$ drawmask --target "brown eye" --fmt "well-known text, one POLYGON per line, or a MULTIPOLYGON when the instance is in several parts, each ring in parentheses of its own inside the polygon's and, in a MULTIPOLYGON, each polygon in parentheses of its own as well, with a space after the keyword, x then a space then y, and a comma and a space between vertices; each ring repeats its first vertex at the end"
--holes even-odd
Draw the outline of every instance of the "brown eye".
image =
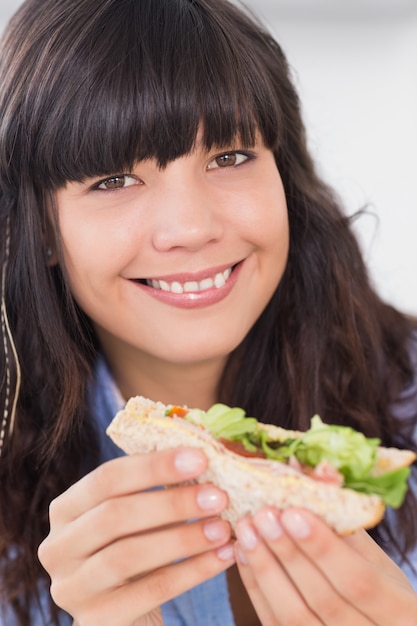
POLYGON ((110 177, 102 181, 97 185, 97 189, 109 191, 117 190, 121 189, 137 184, 137 180, 131 176, 125 175, 119 175, 110 177))
POLYGON ((236 153, 226 153, 216 157, 215 161, 219 168, 220 167, 226 167, 235 165, 237 160, 237 156, 236 153))
POLYGON ((207 169, 212 169, 232 167, 237 166, 241 164, 250 158, 250 155, 246 154, 243 152, 232 151, 220 154, 213 158, 208 165, 207 169))

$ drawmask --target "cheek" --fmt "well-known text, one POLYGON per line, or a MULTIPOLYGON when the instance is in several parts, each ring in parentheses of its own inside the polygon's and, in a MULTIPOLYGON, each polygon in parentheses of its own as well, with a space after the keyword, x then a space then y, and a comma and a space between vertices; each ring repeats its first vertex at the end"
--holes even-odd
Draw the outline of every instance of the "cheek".
POLYGON ((66 216, 60 220, 61 239, 65 264, 69 272, 83 273, 93 271, 97 271, 99 275, 109 271, 121 264, 129 251, 129 241, 128 236, 132 229, 126 228, 121 224, 101 222, 100 220, 72 219, 66 216))
POLYGON ((278 240, 286 241, 289 237, 289 227, 288 212, 285 198, 279 198, 279 200, 268 204, 267 209, 264 213, 260 221, 265 237, 275 241, 278 240))
POLYGON ((278 185, 276 190, 259 197, 251 219, 247 225, 247 233, 257 238, 256 243, 266 251, 268 251, 279 257, 286 256, 288 252, 289 244, 289 224, 288 213, 285 196, 281 187, 278 185))
POLYGON ((276 186, 276 190, 274 195, 275 199, 270 208, 269 215, 265 220, 265 225, 269 224, 272 238, 276 243, 276 245, 282 247, 288 254, 289 244, 289 224, 288 209, 285 194, 281 179, 279 176, 276 186))
POLYGON ((256 181, 247 189, 241 199, 248 198, 248 222, 247 227, 255 232, 259 232, 263 238, 274 240, 282 238, 284 240, 288 238, 289 225, 288 220, 288 212, 285 192, 281 178, 274 161, 271 158, 271 162, 264 167, 264 171, 260 174, 256 181))
POLYGON ((288 213, 284 195, 279 196, 279 201, 274 203, 269 202, 268 210, 264 212, 261 220, 259 220, 259 238, 257 242, 258 248, 260 250, 259 261, 263 274, 267 282, 275 291, 281 279, 286 267, 288 258, 290 241, 288 213))

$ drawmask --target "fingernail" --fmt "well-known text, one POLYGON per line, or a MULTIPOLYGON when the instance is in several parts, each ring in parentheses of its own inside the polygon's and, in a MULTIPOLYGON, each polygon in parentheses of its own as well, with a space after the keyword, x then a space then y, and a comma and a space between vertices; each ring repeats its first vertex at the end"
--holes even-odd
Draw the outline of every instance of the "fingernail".
POLYGON ((295 538, 299 539, 303 539, 308 537, 311 533, 311 529, 310 525, 303 515, 300 512, 289 509, 284 511, 281 517, 281 521, 287 532, 295 538))
POLYGON ((199 450, 195 449, 185 449, 179 451, 176 455, 174 460, 174 464, 177 470, 181 473, 186 475, 193 474, 197 475, 205 470, 205 459, 203 455, 199 450))
POLYGON ((200 508, 206 511, 217 511, 221 509, 225 504, 225 495, 216 488, 206 485, 199 489, 197 496, 197 502, 200 508))
POLYGON ((204 534, 209 541, 217 542, 226 539, 230 534, 229 525, 221 520, 210 520, 205 523, 203 529, 204 534))
POLYGON ((263 536, 267 539, 275 540, 281 536, 283 532, 283 530, 277 518, 277 515, 273 511, 269 510, 260 510, 254 517, 254 521, 257 528, 263 536))
POLYGON ((234 562, 235 560, 235 555, 233 545, 229 543, 224 546, 223 546, 216 551, 218 558, 224 561, 229 561, 234 562))
POLYGON ((255 531, 249 523, 245 520, 241 520, 238 524, 236 528, 236 534, 239 542, 243 550, 247 550, 251 551, 255 548, 258 542, 258 537, 255 531))

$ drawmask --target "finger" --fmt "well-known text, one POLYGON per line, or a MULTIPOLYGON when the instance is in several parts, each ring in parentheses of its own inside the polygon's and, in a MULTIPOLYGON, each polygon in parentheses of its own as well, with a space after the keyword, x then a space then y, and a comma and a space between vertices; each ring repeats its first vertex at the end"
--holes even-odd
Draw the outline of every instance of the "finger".
MULTIPOLYGON (((215 576, 229 567, 234 563, 234 553, 232 544, 226 544, 219 549, 208 552, 174 564, 163 567, 116 589, 112 592, 98 596, 94 602, 85 603, 77 609, 75 617, 80 623, 93 624, 100 624, 100 626, 114 626, 114 624, 131 624, 157 607, 197 585, 215 576)), ((65 586, 52 588, 52 594, 55 601, 62 608, 70 611, 70 605, 66 594, 67 590, 65 586)))
POLYGON ((388 556, 382 549, 370 536, 366 531, 361 530, 344 538, 344 541, 354 549, 361 557, 366 559, 371 563, 384 570, 389 575, 396 579, 410 590, 412 590, 412 585, 404 573, 397 564, 393 561, 388 556))
MULTIPOLYGON (((72 570, 74 561, 84 559, 120 538, 137 534, 164 526, 219 514, 226 508, 228 501, 226 494, 212 485, 190 485, 163 490, 151 491, 111 499, 102 503, 49 537, 40 551, 40 557, 45 566, 52 567, 54 560, 61 559, 63 554, 71 555, 66 561, 66 571, 72 570)), ((64 572, 62 563, 60 570, 64 572)))
POLYGON ((244 559, 251 569, 254 580, 252 584, 252 590, 247 590, 257 611, 261 609, 255 603, 261 599, 261 595, 255 593, 256 587, 262 590, 263 597, 267 600, 269 613, 272 613, 279 624, 309 624, 309 626, 316 626, 322 624, 312 612, 305 602, 302 596, 287 574, 286 570, 262 540, 254 526, 252 520, 246 518, 239 521, 236 527, 236 533, 239 549, 244 559))
POLYGON ((323 576, 328 576, 333 586, 344 600, 379 626, 391 626, 393 622, 400 624, 402 616, 405 621, 417 610, 416 597, 403 583, 399 584, 381 568, 379 557, 374 564, 368 559, 370 551, 367 551, 367 558, 362 557, 347 541, 338 536, 323 522, 307 511, 301 510, 286 510, 281 517, 281 522, 286 532, 292 539, 294 543, 321 572, 323 576))
POLYGON ((134 626, 164 626, 163 618, 160 606, 158 608, 149 613, 139 620, 135 622, 134 626))
POLYGON ((171 563, 223 546, 231 539, 231 529, 229 524, 219 518, 211 518, 207 520, 172 527, 150 534, 128 537, 113 543, 83 562, 76 575, 78 586, 87 589, 91 595, 101 594, 125 584, 130 580, 171 563))
POLYGON ((78 482, 71 486, 67 491, 52 502, 50 509, 50 519, 55 529, 77 518, 82 514, 108 499, 113 498, 164 485, 170 485, 195 478, 207 468, 207 460, 205 456, 200 450, 193 448, 181 448, 173 450, 169 450, 141 455, 134 455, 122 457, 107 462, 97 468, 78 482))
POLYGON ((332 574, 331 569, 324 572, 318 569, 314 561, 307 556, 282 528, 278 511, 266 508, 258 512, 253 519, 254 525, 272 553, 278 560, 307 606, 320 621, 320 622, 329 626, 349 626, 353 624, 357 626, 369 626, 374 623, 341 595, 332 585, 332 574))
POLYGON ((240 576, 252 603, 260 620, 260 623, 264 626, 281 626, 281 622, 278 622, 271 609, 268 598, 264 594, 261 587, 258 585, 257 580, 243 550, 238 542, 235 542, 235 553, 236 561, 240 576))

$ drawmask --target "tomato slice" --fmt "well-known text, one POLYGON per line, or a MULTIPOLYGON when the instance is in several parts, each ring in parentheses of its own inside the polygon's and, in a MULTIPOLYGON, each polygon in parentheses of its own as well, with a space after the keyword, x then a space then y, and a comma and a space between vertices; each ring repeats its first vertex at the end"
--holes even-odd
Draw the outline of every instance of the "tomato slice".
POLYGON ((188 410, 181 406, 172 406, 168 411, 166 414, 168 417, 172 417, 176 416, 182 418, 186 416, 188 412, 188 410))
POLYGON ((217 440, 229 450, 239 455, 244 457, 267 458, 266 454, 262 450, 252 451, 248 451, 245 447, 241 442, 224 439, 217 440))

